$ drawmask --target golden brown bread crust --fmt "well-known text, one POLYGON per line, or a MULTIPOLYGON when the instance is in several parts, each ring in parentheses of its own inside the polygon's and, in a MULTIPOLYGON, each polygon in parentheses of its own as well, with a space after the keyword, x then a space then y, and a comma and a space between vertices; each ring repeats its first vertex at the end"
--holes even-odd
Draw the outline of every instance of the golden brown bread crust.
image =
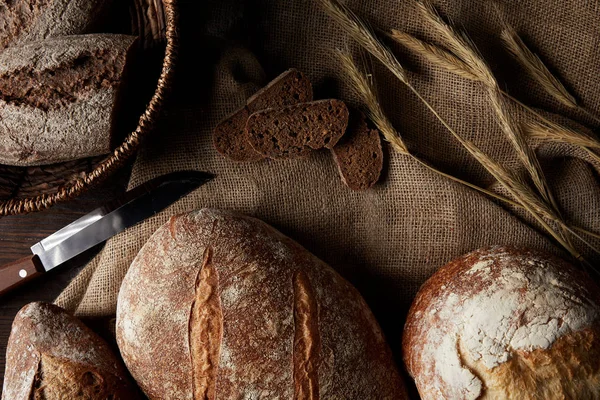
POLYGON ((37 302, 26 305, 19 312, 14 320, 7 348, 6 369, 2 396, 2 400, 59 399, 94 399, 103 400, 108 398, 125 400, 140 398, 137 389, 129 380, 127 373, 108 345, 80 321, 59 307, 49 304, 37 302))
POLYGON ((172 217, 168 223, 158 229, 138 254, 126 276, 119 295, 117 311, 117 339, 123 357, 131 372, 150 399, 193 399, 193 380, 192 372, 196 363, 202 363, 210 349, 200 355, 189 347, 190 327, 196 293, 197 277, 204 264, 212 269, 208 276, 217 277, 210 286, 218 292, 222 321, 218 364, 214 375, 217 397, 225 399, 252 398, 287 399, 406 399, 403 386, 382 333, 366 304, 355 289, 329 267, 291 240, 259 220, 216 210, 205 209, 193 213, 172 217))
POLYGON ((476 399, 529 399, 600 398, 600 331, 600 291, 590 278, 557 257, 528 250, 494 246, 472 252, 449 263, 436 272, 421 288, 410 309, 403 336, 403 348, 404 360, 409 373, 415 380, 421 396, 424 400, 437 398, 476 399))

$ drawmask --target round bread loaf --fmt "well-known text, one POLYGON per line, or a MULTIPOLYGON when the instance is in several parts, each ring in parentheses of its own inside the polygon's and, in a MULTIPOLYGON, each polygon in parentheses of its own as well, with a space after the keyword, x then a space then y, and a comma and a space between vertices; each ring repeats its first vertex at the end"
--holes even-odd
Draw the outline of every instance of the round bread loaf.
POLYGON ((404 360, 410 374, 415 380, 422 399, 600 399, 600 289, 586 276, 565 262, 555 257, 526 250, 495 246, 475 251, 449 263, 434 274, 421 288, 409 312, 403 339, 404 360))
POLYGON ((134 260, 123 282, 118 298, 116 331, 119 348, 129 370, 150 399, 400 399, 407 398, 389 349, 374 317, 356 289, 325 264, 296 243, 259 220, 216 210, 204 209, 193 213, 173 217, 150 238, 134 260))
POLYGON ((24 306, 15 317, 7 347, 6 366, 2 395, 2 400, 28 400, 35 399, 56 400, 60 399, 115 400, 131 400, 140 398, 138 391, 130 380, 121 362, 114 354, 107 343, 78 320, 59 307, 46 303, 36 302, 24 306))

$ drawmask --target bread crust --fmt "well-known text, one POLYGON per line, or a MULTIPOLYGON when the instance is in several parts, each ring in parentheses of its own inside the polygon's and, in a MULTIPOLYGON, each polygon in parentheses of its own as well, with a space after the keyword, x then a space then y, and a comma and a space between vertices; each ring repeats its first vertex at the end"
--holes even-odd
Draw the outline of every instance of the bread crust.
POLYGON ((130 381, 122 364, 113 353, 108 344, 76 318, 59 307, 46 303, 36 302, 24 306, 15 317, 7 348, 6 369, 2 395, 2 400, 17 400, 70 398, 75 399, 82 398, 103 400, 109 397, 124 400, 140 398, 137 389, 130 381))
POLYGON ((117 304, 117 339, 122 356, 133 375, 150 399, 193 399, 192 365, 204 358, 190 352, 189 339, 191 310, 196 294, 194 288, 199 269, 204 265, 206 252, 210 251, 210 265, 219 281, 211 286, 218 289, 222 320, 222 335, 216 375, 216 398, 323 399, 406 399, 403 386, 382 333, 366 304, 355 289, 330 268, 293 241, 259 220, 218 210, 204 209, 196 212, 173 217, 150 238, 132 264, 123 282, 117 304), (295 397, 294 392, 311 395, 295 397), (299 330, 307 334, 295 336, 299 330))
POLYGON ((21 166, 46 164, 105 154, 111 151, 111 139, 115 136, 117 105, 123 83, 122 78, 128 58, 132 52, 135 37, 124 35, 99 34, 73 36, 50 39, 9 48, 0 53, 0 163, 21 166))
POLYGON ((588 357, 592 347, 600 347, 600 292, 591 279, 559 258, 529 250, 509 247, 493 246, 472 252, 449 263, 438 270, 421 288, 410 309, 404 331, 403 342, 404 361, 409 373, 415 380, 422 399, 453 398, 459 399, 478 398, 536 399, 595 398, 600 397, 600 357, 588 357), (578 348, 572 338, 585 337, 578 348), (579 378, 578 383, 571 380, 575 375, 579 378))
POLYGON ((111 4, 113 0, 12 0, 0 8, 0 49, 19 44, 58 36, 83 34, 91 32, 98 26, 111 4))

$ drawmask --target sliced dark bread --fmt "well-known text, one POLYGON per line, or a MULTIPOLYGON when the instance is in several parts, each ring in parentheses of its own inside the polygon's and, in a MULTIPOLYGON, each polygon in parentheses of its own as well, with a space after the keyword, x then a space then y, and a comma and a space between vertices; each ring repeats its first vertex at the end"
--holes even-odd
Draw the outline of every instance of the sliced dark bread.
POLYGON ((342 180, 350 189, 358 191, 369 189, 379 180, 383 166, 383 153, 378 129, 373 129, 368 126, 365 115, 361 113, 353 115, 346 134, 342 140, 331 150, 342 180))
POLYGON ((313 94, 312 85, 309 79, 301 72, 295 69, 289 69, 277 77, 247 100, 246 107, 251 114, 258 111, 270 108, 283 107, 300 103, 309 102, 313 100, 313 94))
POLYGON ((255 94, 249 98, 245 106, 218 124, 214 131, 213 142, 217 151, 227 157, 235 161, 248 162, 261 160, 265 157, 257 152, 249 145, 245 133, 246 122, 250 114, 263 109, 277 107, 283 107, 299 103, 311 101, 313 95, 312 86, 308 78, 298 70, 291 69, 284 72, 255 94))
POLYGON ((248 141, 255 150, 267 157, 277 159, 297 158, 306 156, 313 150, 324 148, 332 149, 347 130, 349 113, 345 103, 339 100, 329 99, 299 104, 281 108, 273 108, 256 112, 249 117, 246 127, 248 141))
POLYGON ((244 133, 245 126, 250 114, 246 108, 244 107, 218 124, 214 130, 213 141, 214 145, 218 152, 235 161, 246 162, 258 161, 265 157, 254 150, 246 139, 244 133))

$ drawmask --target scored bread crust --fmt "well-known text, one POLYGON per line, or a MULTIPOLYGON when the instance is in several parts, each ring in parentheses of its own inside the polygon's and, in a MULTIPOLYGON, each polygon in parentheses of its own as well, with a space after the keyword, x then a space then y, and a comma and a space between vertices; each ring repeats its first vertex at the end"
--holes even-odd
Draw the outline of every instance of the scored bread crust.
POLYGON ((410 309, 404 331, 403 342, 404 361, 409 373, 415 380, 420 395, 424 400, 443 398, 468 399, 533 399, 600 398, 600 291, 591 279, 559 258, 530 250, 494 246, 472 252, 449 263, 436 272, 421 288, 410 309))
POLYGON ((134 260, 122 284, 117 305, 117 339, 121 353, 131 373, 150 399, 194 399, 194 393, 213 393, 208 399, 266 398, 273 399, 401 399, 406 398, 403 386, 380 328, 357 290, 330 268, 293 241, 257 219, 211 209, 202 210, 173 217, 153 234, 134 260), (195 344, 203 332, 207 339, 195 344), (197 307, 198 303, 206 304, 203 312, 197 307))
POLYGON ((2 400, 15 400, 73 398, 128 400, 139 398, 138 391, 130 381, 124 368, 106 342, 88 328, 80 321, 59 307, 48 303, 35 302, 24 306, 15 317, 7 347, 6 366, 2 395, 2 400))
POLYGON ((112 139, 116 136, 119 100, 123 89, 123 74, 134 49, 135 36, 108 34, 93 34, 54 38, 13 47, 0 51, 0 163, 21 166, 46 164, 105 154, 110 152, 112 139))

